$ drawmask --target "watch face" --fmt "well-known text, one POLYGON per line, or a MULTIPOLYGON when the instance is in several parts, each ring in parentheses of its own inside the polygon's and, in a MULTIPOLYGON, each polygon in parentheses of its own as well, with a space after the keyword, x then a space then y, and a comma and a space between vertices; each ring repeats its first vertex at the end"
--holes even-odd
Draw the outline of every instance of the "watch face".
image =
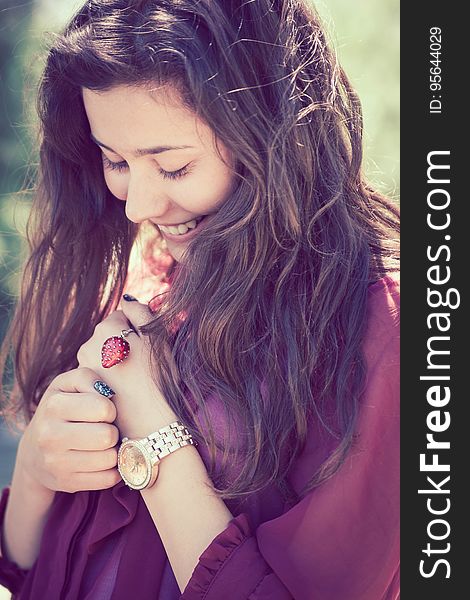
POLYGON ((134 443, 124 443, 120 449, 119 454, 119 459, 118 463, 121 474, 127 481, 130 485, 138 487, 140 486, 144 486, 150 474, 150 466, 145 456, 139 446, 134 443))

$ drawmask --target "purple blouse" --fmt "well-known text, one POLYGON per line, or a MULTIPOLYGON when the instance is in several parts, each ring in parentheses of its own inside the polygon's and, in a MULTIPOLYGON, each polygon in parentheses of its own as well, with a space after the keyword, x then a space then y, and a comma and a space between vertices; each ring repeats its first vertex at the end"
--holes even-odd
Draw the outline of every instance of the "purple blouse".
MULTIPOLYGON (((243 500, 226 500, 226 505, 234 516, 227 528, 215 537, 201 555, 183 594, 179 590, 161 540, 140 493, 129 489, 122 481, 110 489, 72 493, 56 492, 45 526, 38 557, 30 570, 25 571, 4 557, 0 557, 0 583, 12 591, 14 600, 177 600, 372 600, 397 600, 399 596, 399 285, 397 279, 388 276, 369 287, 367 331, 363 345, 368 370, 366 387, 361 398, 357 440, 346 461, 331 479, 308 494, 293 507, 285 504, 278 490, 272 487, 243 500)), ((337 443, 311 422, 306 446, 289 475, 291 485, 298 492, 337 443)), ((223 428, 223 419, 216 397, 208 399, 215 423, 223 428)), ((6 486, 0 500, 0 523, 2 527, 9 490, 6 486)), ((205 464, 209 465, 208 448, 201 443, 197 448, 205 464)))

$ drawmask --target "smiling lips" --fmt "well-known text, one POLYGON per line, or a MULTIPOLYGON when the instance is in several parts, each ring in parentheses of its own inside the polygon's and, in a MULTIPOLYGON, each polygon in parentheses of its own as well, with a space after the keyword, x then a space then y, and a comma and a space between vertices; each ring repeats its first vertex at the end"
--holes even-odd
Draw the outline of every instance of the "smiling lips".
POLYGON ((203 216, 197 218, 181 224, 168 226, 162 225, 157 226, 165 233, 176 235, 182 235, 186 234, 190 230, 195 229, 198 224, 203 218, 203 216))

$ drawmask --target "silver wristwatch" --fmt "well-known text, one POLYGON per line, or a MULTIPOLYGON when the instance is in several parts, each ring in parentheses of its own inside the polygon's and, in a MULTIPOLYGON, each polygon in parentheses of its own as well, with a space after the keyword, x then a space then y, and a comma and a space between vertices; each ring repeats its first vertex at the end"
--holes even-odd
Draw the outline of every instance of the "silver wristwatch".
POLYGON ((153 486, 158 476, 159 469, 158 465, 160 461, 171 453, 187 445, 198 445, 185 426, 180 421, 176 421, 143 438, 132 440, 126 437, 123 438, 118 454, 118 469, 122 478, 130 489, 141 490, 153 486))

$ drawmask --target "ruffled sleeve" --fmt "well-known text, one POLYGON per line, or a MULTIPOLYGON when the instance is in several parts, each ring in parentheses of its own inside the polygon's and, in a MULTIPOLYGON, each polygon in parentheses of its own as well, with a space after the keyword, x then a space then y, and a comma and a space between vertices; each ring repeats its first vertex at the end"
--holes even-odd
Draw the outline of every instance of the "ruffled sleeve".
MULTIPOLYGON (((347 458, 335 475, 322 485, 310 492, 292 508, 280 516, 254 527, 246 513, 238 514, 203 552, 181 597, 185 600, 321 600, 397 600, 399 595, 399 358, 398 283, 388 276, 370 288, 370 314, 364 347, 367 370, 366 388, 361 398, 356 440, 347 458)), ((300 470, 312 465, 313 457, 309 456, 292 481, 300 481, 300 470)))
POLYGON ((222 598, 255 600, 263 598, 273 600, 292 600, 292 596, 262 557, 246 513, 242 513, 230 521, 226 529, 216 537, 200 557, 196 568, 181 597, 184 600, 222 598))
POLYGON ((3 543, 3 532, 4 518, 9 495, 10 488, 8 487, 3 489, 0 501, 0 584, 5 587, 14 595, 18 593, 21 589, 25 579, 29 571, 22 569, 15 563, 9 560, 4 556, 3 543))

